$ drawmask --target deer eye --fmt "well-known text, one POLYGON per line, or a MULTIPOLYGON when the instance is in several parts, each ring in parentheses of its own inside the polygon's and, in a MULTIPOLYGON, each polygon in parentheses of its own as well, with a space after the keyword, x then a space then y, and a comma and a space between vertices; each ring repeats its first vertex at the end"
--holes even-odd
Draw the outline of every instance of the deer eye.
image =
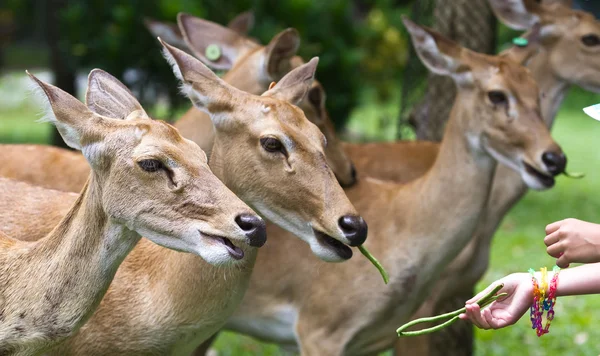
POLYGON ((590 34, 583 36, 581 39, 584 45, 591 47, 595 46, 600 45, 600 39, 597 35, 593 34, 590 34))
POLYGON ((260 139, 261 146, 268 152, 280 152, 285 154, 285 147, 284 149, 282 142, 277 139, 273 137, 265 137, 260 139))
POLYGON ((139 160, 138 164, 144 171, 149 172, 155 172, 159 170, 164 168, 163 164, 158 160, 154 159, 145 159, 140 161, 139 160))
POLYGON ((492 91, 488 92, 488 97, 491 102, 495 105, 503 105, 508 104, 508 99, 506 95, 501 91, 492 91))

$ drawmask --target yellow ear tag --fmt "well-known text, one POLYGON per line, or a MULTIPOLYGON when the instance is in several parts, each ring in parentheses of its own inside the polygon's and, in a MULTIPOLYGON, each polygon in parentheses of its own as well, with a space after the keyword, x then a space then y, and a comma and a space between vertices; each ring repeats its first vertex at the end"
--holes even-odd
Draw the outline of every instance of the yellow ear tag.
POLYGON ((270 83, 268 90, 272 89, 276 84, 277 83, 273 81, 273 82, 270 83))
POLYGON ((205 54, 206 58, 211 61, 217 61, 221 56, 221 51, 219 46, 215 44, 210 44, 210 45, 206 47, 205 54))

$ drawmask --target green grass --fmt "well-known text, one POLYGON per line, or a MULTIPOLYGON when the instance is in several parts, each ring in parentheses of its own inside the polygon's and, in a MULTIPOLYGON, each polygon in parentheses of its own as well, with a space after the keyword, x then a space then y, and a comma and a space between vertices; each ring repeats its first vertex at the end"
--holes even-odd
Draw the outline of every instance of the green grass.
MULTIPOLYGON (((600 102, 600 97, 577 90, 571 93, 560 114, 553 132, 555 137, 569 156, 569 171, 587 173, 583 180, 574 180, 563 177, 559 178, 555 188, 546 192, 530 192, 507 217, 497 234, 493 245, 490 270, 477 288, 482 289, 494 280, 512 272, 525 271, 531 267, 552 266, 554 262, 545 252, 543 241, 545 225, 556 220, 571 217, 598 222, 597 214, 600 210, 600 146, 597 142, 600 137, 600 124, 584 115, 581 109, 585 106, 600 102)), ((600 319, 600 296, 560 298, 556 308, 557 314, 550 334, 538 339, 530 328, 527 315, 516 326, 496 331, 477 331, 476 355, 597 355, 600 351, 600 329, 595 329, 600 319)), ((0 105, 0 142, 48 142, 51 128, 48 124, 35 123, 39 110, 35 104, 22 104, 16 106, 0 105)), ((283 354, 277 346, 258 342, 232 333, 222 333, 214 345, 220 356, 256 354, 271 356, 283 354)), ((362 107, 356 112, 362 117, 373 115, 392 117, 394 103, 378 111, 378 107, 362 107)), ((379 126, 377 119, 368 122, 370 134, 373 126, 379 126)), ((353 121, 353 130, 361 130, 353 121)))
POLYGON ((18 143, 22 142, 41 143, 46 143, 50 141, 51 134, 53 129, 51 124, 47 123, 37 123, 36 120, 40 117, 39 110, 30 105, 18 105, 20 106, 10 108, 4 107, 0 108, 0 143, 18 143))

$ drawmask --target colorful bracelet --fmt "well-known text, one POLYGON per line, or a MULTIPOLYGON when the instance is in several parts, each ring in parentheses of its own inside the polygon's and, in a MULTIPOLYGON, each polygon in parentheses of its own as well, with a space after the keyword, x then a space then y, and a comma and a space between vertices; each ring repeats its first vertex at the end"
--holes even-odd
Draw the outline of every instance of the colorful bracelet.
POLYGON ((532 305, 530 308, 530 318, 532 325, 532 329, 535 329, 538 337, 540 337, 545 334, 549 333, 549 328, 551 323, 554 318, 555 313, 553 308, 556 302, 556 294, 558 277, 560 270, 557 265, 553 269, 554 274, 549 286, 547 280, 547 270, 545 267, 540 269, 541 274, 540 283, 538 283, 534 270, 530 269, 529 271, 532 276, 533 290, 533 300, 532 305), (546 323, 543 328, 542 325, 544 311, 546 311, 546 323))

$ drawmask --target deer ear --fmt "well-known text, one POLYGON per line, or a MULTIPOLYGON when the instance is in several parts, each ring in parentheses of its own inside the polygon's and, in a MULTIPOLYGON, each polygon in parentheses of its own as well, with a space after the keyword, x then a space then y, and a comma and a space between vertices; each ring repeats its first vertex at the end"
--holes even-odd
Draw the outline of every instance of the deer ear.
POLYGON ((172 65, 175 76, 181 81, 183 93, 190 98, 195 107, 209 114, 213 123, 217 127, 222 123, 227 114, 233 110, 232 98, 241 98, 250 95, 231 86, 218 77, 207 67, 202 62, 190 55, 176 48, 165 43, 159 39, 164 48, 163 53, 168 62, 172 65))
POLYGON ((287 101, 297 106, 305 97, 313 82, 316 69, 319 59, 318 57, 315 57, 307 63, 293 70, 286 75, 273 87, 261 96, 269 96, 281 100, 287 101))
POLYGON ((247 35, 251 30, 254 26, 255 22, 255 17, 253 11, 247 11, 240 14, 233 19, 229 22, 227 27, 233 30, 241 35, 247 35))
POLYGON ((403 21, 411 36, 416 52, 422 61, 429 70, 438 75, 450 76, 458 83, 462 83, 470 81, 470 73, 462 63, 461 58, 464 48, 433 30, 418 25, 403 16, 403 21))
POLYGON ((34 82, 34 90, 38 91, 46 106, 44 112, 45 116, 40 121, 53 123, 56 127, 67 145, 75 149, 81 150, 82 146, 82 138, 84 134, 89 132, 92 125, 90 120, 95 116, 84 104, 74 97, 61 89, 42 81, 33 75, 26 71, 29 76, 34 82))
POLYGON ((516 30, 527 30, 540 20, 539 17, 541 10, 540 4, 535 0, 489 0, 490 6, 497 17, 507 26, 516 30))
POLYGON ((103 70, 95 69, 90 72, 88 79, 88 88, 86 94, 86 106, 93 112, 99 115, 116 119, 150 118, 141 105, 129 89, 116 78, 103 70))
POLYGON ((264 68, 266 76, 271 80, 278 80, 291 70, 292 66, 289 61, 296 55, 300 45, 300 37, 298 31, 292 28, 288 28, 275 36, 264 49, 265 57, 265 68, 264 68))
POLYGON ((177 19, 178 24, 185 41, 188 47, 196 57, 209 67, 218 70, 227 70, 231 69, 237 60, 249 51, 259 46, 233 30, 209 21, 204 20, 185 13, 179 13, 177 19))
POLYGON ((536 23, 531 30, 519 38, 520 43, 517 43, 510 48, 499 54, 502 56, 510 59, 515 62, 525 66, 532 57, 537 54, 541 45, 541 30, 542 26, 538 23, 536 23))
POLYGON ((178 26, 173 23, 163 22, 148 18, 144 18, 144 23, 146 27, 154 37, 160 37, 166 42, 174 46, 187 52, 191 52, 188 47, 178 26))

